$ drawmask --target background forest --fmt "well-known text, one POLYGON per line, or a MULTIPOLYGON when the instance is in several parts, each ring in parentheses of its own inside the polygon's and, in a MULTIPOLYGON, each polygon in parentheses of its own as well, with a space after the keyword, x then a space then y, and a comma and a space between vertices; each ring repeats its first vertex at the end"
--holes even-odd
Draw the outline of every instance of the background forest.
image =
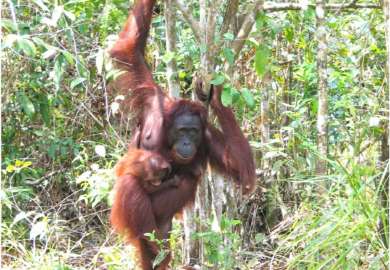
MULTIPOLYGON (((191 98, 195 74, 205 81, 225 85, 221 101, 232 108, 255 153, 258 178, 256 191, 248 197, 241 197, 230 181, 208 172, 199 190, 194 209, 186 211, 184 219, 175 221, 170 243, 174 251, 173 268, 192 261, 204 269, 387 269, 389 262, 388 190, 389 180, 389 98, 390 33, 389 0, 300 0, 295 1, 231 0, 160 0, 157 6, 148 43, 147 56, 156 81, 174 96, 191 98)), ((129 136, 128 124, 117 118, 119 96, 110 96, 109 83, 119 74, 111 65, 106 53, 123 24, 132 3, 127 0, 29 0, 8 0, 2 2, 1 38, 2 116, 1 143, 1 269, 131 269, 133 264, 132 250, 111 231, 108 218, 112 198, 113 166, 125 151, 129 136)))

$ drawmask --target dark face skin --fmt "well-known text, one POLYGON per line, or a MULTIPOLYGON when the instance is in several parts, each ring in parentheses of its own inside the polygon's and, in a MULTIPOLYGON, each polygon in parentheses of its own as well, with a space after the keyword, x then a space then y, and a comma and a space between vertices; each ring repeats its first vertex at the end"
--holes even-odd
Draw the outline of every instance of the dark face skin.
POLYGON ((201 131, 202 127, 201 122, 199 116, 189 113, 181 115, 175 119, 172 127, 169 132, 169 141, 171 146, 173 157, 176 162, 185 164, 191 161, 195 155, 200 144, 202 137, 201 131))

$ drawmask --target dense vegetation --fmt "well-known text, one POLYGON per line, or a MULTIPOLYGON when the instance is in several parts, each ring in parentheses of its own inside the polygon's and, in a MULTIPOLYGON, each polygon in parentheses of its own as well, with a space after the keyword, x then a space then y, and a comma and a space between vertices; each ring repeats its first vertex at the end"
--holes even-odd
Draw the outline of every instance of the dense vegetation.
MULTIPOLYGON (((209 210, 205 219, 194 218, 200 225, 193 238, 202 243, 202 257, 198 263, 209 269, 294 269, 386 269, 389 261, 388 246, 388 187, 389 157, 388 153, 389 82, 386 78, 386 59, 385 20, 382 8, 331 9, 327 13, 325 23, 327 38, 327 155, 319 150, 317 128, 319 107, 317 25, 315 9, 311 6, 302 10, 260 11, 240 54, 233 51, 235 34, 234 27, 223 35, 224 45, 214 57, 215 65, 211 79, 214 84, 224 84, 223 104, 232 106, 255 152, 259 177, 257 191, 248 198, 238 198, 228 183, 224 188, 226 194, 223 199, 213 194, 213 200, 222 202, 223 216, 216 220, 209 210), (326 173, 318 171, 318 163, 326 161, 326 173)), ((119 73, 111 68, 106 52, 127 17, 129 0, 41 1, 10 1, 4 3, 2 11, 2 182, 0 195, 2 207, 2 265, 6 269, 123 269, 132 264, 131 251, 111 231, 108 218, 113 180, 112 168, 125 150, 129 135, 127 127, 114 116, 118 105, 106 86, 119 73)), ((166 69, 169 63, 175 60, 181 97, 191 97, 193 76, 202 68, 202 53, 209 48, 198 44, 191 29, 178 10, 176 25, 176 52, 166 51, 164 7, 161 2, 153 21, 147 54, 156 80, 163 86, 167 85, 166 69)), ((182 263, 182 224, 177 220, 170 242, 175 252, 174 268, 182 263)), ((196 1, 189 1, 194 17, 198 17, 201 8, 196 1)), ((239 6, 238 21, 248 12, 239 6)), ((223 17, 216 17, 216 25, 222 25, 223 17)), ((222 43, 216 36, 215 44, 222 43)))

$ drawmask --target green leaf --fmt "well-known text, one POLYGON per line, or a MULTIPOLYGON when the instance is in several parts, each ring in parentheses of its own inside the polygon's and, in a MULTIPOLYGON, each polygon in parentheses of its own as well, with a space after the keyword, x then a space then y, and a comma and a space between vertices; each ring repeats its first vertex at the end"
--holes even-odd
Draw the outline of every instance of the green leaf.
POLYGON ((106 75, 106 80, 115 80, 121 75, 127 72, 125 70, 113 69, 109 71, 108 71, 106 75))
POLYGON ((34 3, 39 6, 42 10, 47 11, 49 11, 49 8, 46 6, 42 0, 33 0, 34 3))
POLYGON ((71 82, 70 86, 71 90, 72 90, 83 82, 86 81, 86 78, 78 77, 80 78, 77 78, 71 82))
POLYGON ((52 46, 51 45, 47 43, 43 40, 42 39, 37 37, 33 37, 32 39, 34 43, 38 46, 40 46, 48 50, 52 48, 57 49, 56 47, 52 46))
POLYGON ((33 42, 32 41, 22 37, 18 37, 17 42, 18 45, 24 53, 28 56, 33 57, 35 56, 37 51, 35 46, 33 42))
POLYGON ((162 58, 162 61, 167 64, 167 63, 171 62, 174 58, 175 57, 175 53, 173 52, 166 52, 162 58))
POLYGON ((10 34, 6 36, 5 37, 4 39, 1 47, 4 48, 11 48, 18 39, 18 36, 14 34, 10 34))
POLYGON ((161 249, 157 256, 155 258, 153 262, 153 269, 161 263, 166 257, 168 253, 165 250, 161 249))
POLYGON ((233 53, 232 49, 228 48, 224 48, 223 50, 223 54, 225 58, 228 62, 228 63, 232 65, 234 62, 234 51, 233 53))
POLYGON ((232 104, 233 104, 237 103, 240 99, 240 92, 238 90, 233 87, 232 87, 230 91, 232 98, 232 104))
POLYGON ((65 16, 71 20, 71 21, 75 21, 76 17, 75 16, 72 12, 66 11, 64 9, 64 12, 65 16))
POLYGON ((256 48, 255 61, 255 69, 257 74, 261 79, 268 70, 269 58, 269 56, 270 53, 268 47, 264 46, 265 45, 260 45, 260 46, 256 48))
POLYGON ((285 30, 285 35, 288 42, 292 42, 293 40, 294 35, 293 28, 291 27, 287 27, 285 30))
POLYGON ((144 233, 145 236, 149 238, 148 239, 151 241, 154 241, 156 239, 154 231, 153 233, 144 233))
POLYGON ((265 13, 263 12, 259 12, 256 18, 256 29, 260 31, 265 27, 267 23, 267 19, 268 19, 265 13))
POLYGON ((50 110, 49 101, 46 94, 40 94, 39 97, 39 107, 40 113, 45 124, 48 126, 50 125, 50 110))
POLYGON ((233 41, 234 39, 234 35, 232 33, 228 32, 229 33, 225 33, 223 36, 225 40, 229 41, 233 41))
POLYGON ((309 8, 307 9, 303 12, 304 17, 303 15, 303 17, 305 21, 309 21, 314 19, 315 17, 315 9, 311 8, 309 8))
POLYGON ((81 77, 87 78, 88 80, 89 76, 89 70, 86 68, 87 66, 84 59, 81 55, 79 55, 78 60, 76 63, 77 69, 80 73, 81 77))
POLYGON ((209 82, 214 85, 219 85, 223 84, 224 80, 225 82, 225 77, 223 75, 219 74, 215 75, 213 79, 209 82))
POLYGON ((265 234, 261 233, 257 233, 255 236, 255 243, 259 243, 263 242, 266 238, 265 234))
POLYGON ((62 54, 60 54, 56 59, 54 66, 54 81, 56 88, 56 90, 59 90, 60 86, 61 78, 64 72, 64 62, 65 64, 64 58, 62 54))
POLYGON ((178 76, 180 80, 184 80, 186 78, 187 74, 185 71, 179 71, 178 76))
POLYGON ((31 119, 35 112, 35 109, 33 104, 27 95, 26 96, 24 92, 18 92, 17 97, 18 102, 19 104, 22 108, 25 114, 26 113, 31 119))
POLYGON ((47 151, 48 151, 48 155, 50 158, 54 160, 56 157, 56 153, 59 147, 54 141, 50 146, 47 151))
POLYGON ((230 87, 224 87, 224 88, 221 95, 221 101, 224 106, 231 106, 232 104, 232 92, 231 94, 232 88, 230 87))
POLYGON ((70 65, 74 65, 74 58, 72 54, 67 51, 62 51, 62 53, 66 60, 70 65))
POLYGON ((64 10, 63 6, 56 6, 53 11, 51 20, 54 26, 57 26, 57 23, 64 11, 64 10))
POLYGON ((318 101, 317 99, 313 99, 311 103, 311 111, 314 115, 317 114, 318 110, 318 101))
POLYGON ((269 25, 268 23, 270 30, 271 28, 271 37, 275 38, 276 35, 280 33, 283 29, 281 25, 277 22, 273 20, 274 21, 270 21, 269 25))
POLYGON ((8 19, 1 18, 3 19, 0 22, 1 29, 2 28, 4 28, 8 30, 9 31, 11 31, 16 32, 17 30, 17 25, 14 24, 12 20, 8 19))
POLYGON ((246 40, 251 43, 253 43, 250 45, 253 45, 257 47, 258 45, 259 47, 259 41, 252 37, 251 37, 246 40))
POLYGON ((241 91, 241 93, 247 105, 251 108, 253 108, 255 106, 255 102, 252 94, 250 90, 246 88, 243 88, 241 91))

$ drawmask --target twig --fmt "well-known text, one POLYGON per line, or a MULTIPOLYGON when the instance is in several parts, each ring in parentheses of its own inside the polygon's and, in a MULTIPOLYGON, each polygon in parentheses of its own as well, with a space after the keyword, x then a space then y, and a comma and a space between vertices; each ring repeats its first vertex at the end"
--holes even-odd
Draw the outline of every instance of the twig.
POLYGON ((37 179, 29 180, 29 178, 25 179, 25 183, 29 185, 35 185, 39 184, 46 179, 50 178, 51 177, 56 174, 64 172, 66 169, 62 168, 64 169, 59 169, 61 170, 51 172, 46 175, 45 175, 42 177, 37 179))
POLYGON ((104 128, 104 126, 102 122, 97 118, 96 117, 88 108, 82 101, 80 104, 95 121, 97 124, 104 128))
POLYGON ((187 22, 190 26, 193 31, 194 35, 196 39, 200 44, 201 41, 201 36, 200 32, 201 32, 200 28, 199 23, 193 16, 192 10, 185 4, 181 1, 183 0, 173 0, 178 8, 180 10, 184 17, 187 22))

